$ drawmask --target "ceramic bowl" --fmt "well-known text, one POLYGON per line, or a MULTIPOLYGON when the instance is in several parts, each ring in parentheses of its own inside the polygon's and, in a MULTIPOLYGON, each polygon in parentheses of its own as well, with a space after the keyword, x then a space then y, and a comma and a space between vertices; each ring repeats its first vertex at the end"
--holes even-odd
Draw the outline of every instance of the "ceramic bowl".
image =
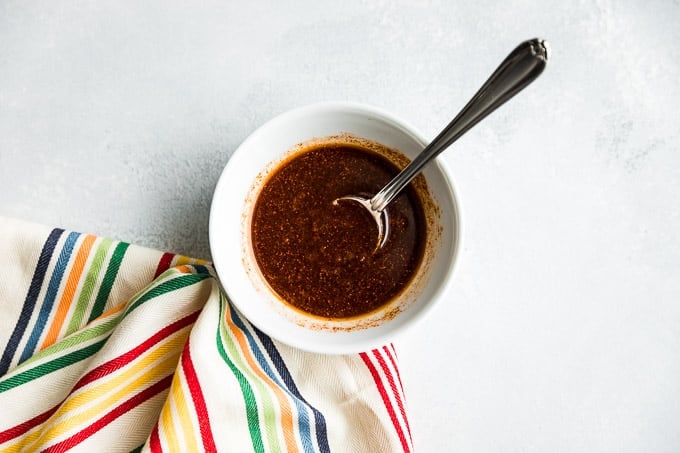
POLYGON ((423 149, 427 141, 420 133, 403 121, 384 111, 370 106, 350 103, 323 103, 298 108, 275 117, 252 133, 233 154, 220 176, 212 201, 209 230, 211 252, 218 277, 233 306, 254 325, 273 338, 294 347, 313 352, 337 354, 351 353, 368 350, 393 341, 400 332, 413 325, 442 300, 451 281, 461 241, 460 207, 446 165, 438 158, 423 170, 430 202, 428 218, 428 240, 421 268, 406 290, 382 309, 363 317, 341 320, 329 320, 306 315, 282 302, 266 283, 255 261, 250 241, 250 220, 257 196, 268 175, 282 161, 310 140, 323 141, 329 137, 346 136, 367 139, 397 150, 411 159, 423 149))

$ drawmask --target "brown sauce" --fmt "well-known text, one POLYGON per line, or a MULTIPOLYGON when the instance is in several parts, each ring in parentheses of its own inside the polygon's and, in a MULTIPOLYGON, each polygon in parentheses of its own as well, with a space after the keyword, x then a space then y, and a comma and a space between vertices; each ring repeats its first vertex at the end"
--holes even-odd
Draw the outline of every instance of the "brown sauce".
POLYGON ((266 181, 256 201, 251 226, 251 238, 256 261, 268 285, 284 301, 305 312, 325 318, 346 318, 359 316, 376 310, 398 295, 409 283, 421 263, 425 241, 425 218, 419 197, 410 186, 388 206, 391 232, 387 242, 378 252, 373 253, 377 240, 377 228, 366 210, 353 202, 344 202, 334 205, 333 200, 345 195, 358 194, 372 196, 399 172, 398 168, 386 158, 371 151, 347 144, 320 144, 295 156, 280 165, 266 181))

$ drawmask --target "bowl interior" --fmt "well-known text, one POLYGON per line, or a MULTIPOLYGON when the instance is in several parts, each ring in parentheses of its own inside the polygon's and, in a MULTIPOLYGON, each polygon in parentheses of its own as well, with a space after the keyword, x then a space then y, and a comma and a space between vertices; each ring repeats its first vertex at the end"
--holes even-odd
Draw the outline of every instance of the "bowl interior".
POLYGON ((438 229, 440 233, 435 244, 426 279, 418 293, 405 309, 390 319, 371 324, 368 328, 346 329, 323 328, 322 321, 300 322, 300 314, 293 314, 273 296, 264 283, 253 277, 255 264, 247 239, 248 213, 254 200, 253 186, 295 146, 310 139, 347 133, 372 140, 397 149, 411 159, 423 149, 425 143, 422 137, 410 127, 387 113, 366 106, 334 103, 314 105, 293 110, 275 118, 252 133, 234 153, 219 179, 213 198, 210 216, 210 247, 217 273, 224 288, 235 307, 251 322, 270 336, 292 346, 311 351, 327 353, 348 353, 371 349, 393 340, 398 331, 411 324, 433 306, 443 293, 451 277, 459 244, 459 211, 454 191, 443 165, 436 161, 428 165, 423 172, 432 198, 438 208, 438 229))

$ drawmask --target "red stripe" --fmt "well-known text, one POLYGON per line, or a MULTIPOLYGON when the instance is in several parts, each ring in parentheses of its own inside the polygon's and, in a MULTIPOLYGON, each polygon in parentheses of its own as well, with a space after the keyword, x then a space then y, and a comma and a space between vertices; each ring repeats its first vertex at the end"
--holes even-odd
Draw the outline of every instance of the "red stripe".
POLYGON ((159 436, 158 429, 158 421, 154 427, 151 433, 149 440, 149 445, 151 452, 156 453, 162 453, 162 448, 159 436))
POLYGON ((384 346, 383 348, 386 353, 396 372, 402 393, 404 392, 403 385, 400 375, 399 370, 397 366, 396 361, 392 353, 388 347, 384 346))
POLYGON ((359 354, 369 370, 375 382, 391 420, 396 430, 404 452, 410 453, 409 446, 402 429, 398 421, 396 414, 387 394, 384 386, 380 378, 378 371, 375 367, 366 353, 364 352, 359 354))
POLYGON ((60 406, 61 403, 48 410, 20 424, 0 432, 0 444, 7 442, 27 432, 34 427, 41 424, 48 419, 60 406))
POLYGON ((174 254, 169 253, 165 252, 162 256, 158 264, 153 278, 155 279, 169 268, 175 256, 174 254))
POLYGON ((179 330, 194 323, 201 311, 197 311, 161 329, 142 343, 124 354, 101 365, 87 373, 76 383, 71 392, 73 392, 82 387, 115 371, 125 366, 130 363, 152 347, 167 337, 179 330))
POLYGON ((173 375, 171 374, 122 403, 95 422, 76 434, 42 451, 45 452, 63 452, 81 443, 94 434, 115 420, 122 415, 130 411, 161 392, 169 388, 172 381, 173 375))
MULTIPOLYGON (((193 324, 201 311, 197 311, 165 327, 133 349, 118 357, 109 361, 90 371, 79 380, 72 389, 70 394, 83 387, 125 366, 140 356, 146 351, 165 338, 187 326, 193 324)), ((0 444, 13 439, 27 432, 33 428, 45 422, 55 412, 68 397, 58 404, 39 415, 20 424, 0 432, 0 444)))
MULTIPOLYGON (((385 375, 387 376, 390 387, 394 396, 397 401, 398 407, 404 421, 409 434, 409 438, 412 440, 411 432, 407 416, 404 407, 400 392, 397 390, 394 378, 384 359, 377 349, 373 351, 374 355, 377 359, 385 375)), ((393 365, 395 365, 395 369, 396 371, 396 366, 393 361, 393 365)))
POLYGON ((216 448, 211 430, 209 416, 203 393, 199 383, 197 374, 191 359, 190 350, 190 342, 187 340, 181 359, 182 366, 196 411, 197 415, 204 448, 207 451, 216 451, 216 448))

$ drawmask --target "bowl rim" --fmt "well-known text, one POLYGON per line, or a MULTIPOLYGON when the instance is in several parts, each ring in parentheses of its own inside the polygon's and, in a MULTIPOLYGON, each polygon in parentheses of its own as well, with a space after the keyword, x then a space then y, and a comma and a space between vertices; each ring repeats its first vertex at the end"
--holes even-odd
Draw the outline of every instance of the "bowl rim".
MULTIPOLYGON (((244 315, 239 308, 239 303, 229 296, 228 285, 220 280, 220 254, 216 253, 217 215, 220 209, 216 202, 218 194, 227 190, 224 186, 228 184, 226 173, 231 163, 237 161, 233 158, 248 148, 249 142, 253 141, 273 124, 289 120, 297 116, 303 117, 317 113, 346 113, 361 114, 384 122, 408 135, 424 147, 429 143, 418 129, 406 121, 381 108, 357 102, 333 101, 314 103, 297 107, 280 113, 254 129, 236 148, 223 168, 214 189, 209 214, 209 244, 217 279, 232 306, 253 325, 275 340, 305 351, 329 354, 345 354, 371 350, 394 341, 405 332, 421 322, 439 303, 428 302, 409 316, 407 321, 398 324, 385 332, 369 338, 358 338, 348 342, 311 344, 297 340, 294 336, 288 337, 282 336, 244 315)), ((440 283, 430 299, 436 301, 449 291, 458 265, 464 234, 462 222, 462 206, 452 181, 452 172, 444 160, 437 156, 429 165, 436 165, 446 186, 454 207, 452 214, 455 225, 454 244, 448 269, 444 274, 440 283)))

